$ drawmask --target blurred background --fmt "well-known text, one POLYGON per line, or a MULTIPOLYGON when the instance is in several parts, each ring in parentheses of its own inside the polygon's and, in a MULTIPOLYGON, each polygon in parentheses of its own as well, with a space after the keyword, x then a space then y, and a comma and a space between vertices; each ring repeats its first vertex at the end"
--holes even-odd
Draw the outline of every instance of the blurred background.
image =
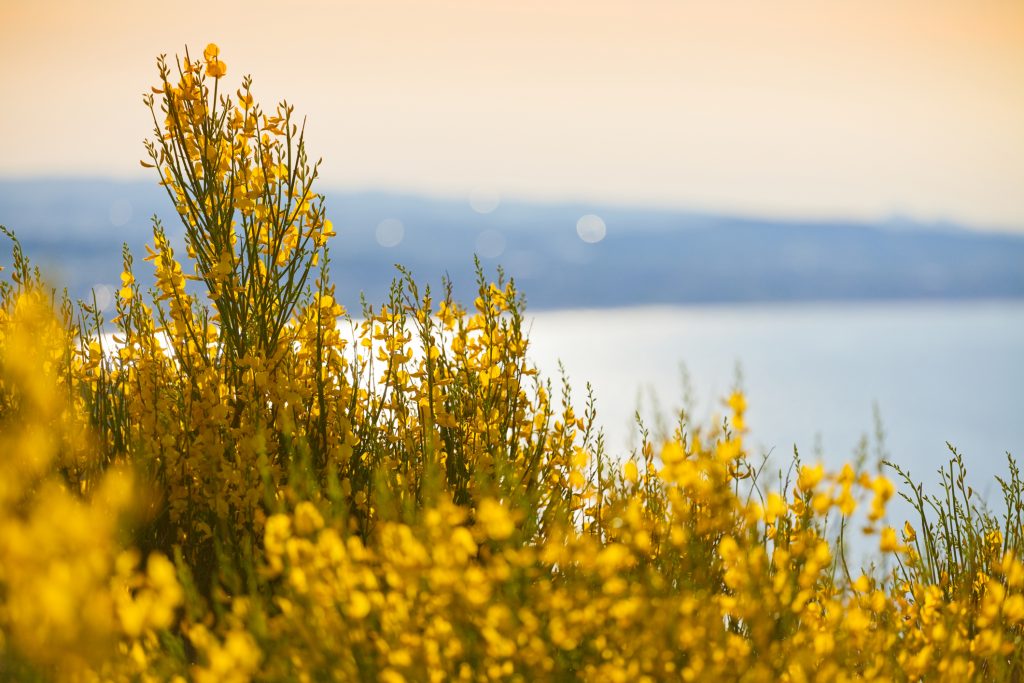
POLYGON ((156 80, 155 58, 219 43, 232 89, 248 73, 264 106, 286 98, 305 117, 308 148, 323 159, 321 186, 338 233, 332 250, 339 297, 357 315, 359 295, 380 303, 399 262, 436 287, 447 273, 463 301, 472 300, 474 253, 491 275, 501 265, 526 294, 533 358, 549 377, 562 361, 580 397, 591 381, 610 450, 628 453, 638 409, 651 429, 685 404, 700 419, 718 419, 724 395, 739 385, 749 393, 751 439, 784 464, 796 444, 805 459, 847 460, 882 416, 888 455, 925 478, 946 458, 946 440, 960 447, 984 492, 1010 452, 1024 453, 1024 4, 1019 0, 793 1, 409 1, 176 2, 171 7, 111 0, 86 3, 46 1, 0 4, 0 224, 15 230, 30 256, 76 297, 112 302, 123 241, 140 255, 154 214, 181 235, 155 176, 138 166, 153 125, 141 97, 156 80))

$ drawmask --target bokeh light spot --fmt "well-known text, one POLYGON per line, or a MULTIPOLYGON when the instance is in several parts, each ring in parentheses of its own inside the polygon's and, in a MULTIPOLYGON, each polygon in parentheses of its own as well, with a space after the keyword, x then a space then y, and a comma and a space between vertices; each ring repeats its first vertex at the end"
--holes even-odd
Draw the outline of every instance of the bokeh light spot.
POLYGON ((125 225, 131 220, 133 213, 133 208, 131 202, 125 199, 117 199, 111 203, 109 210, 109 217, 111 224, 115 227, 121 227, 125 225))
POLYGON ((603 220, 599 216, 592 214, 588 214, 581 217, 577 222, 576 228, 578 236, 585 242, 590 243, 597 243, 604 239, 606 235, 606 226, 603 220))
POLYGON ((100 311, 105 311, 114 303, 114 288, 108 284, 96 284, 93 288, 96 308, 100 311))
POLYGON ((487 229, 479 234, 476 241, 476 253, 483 258, 495 258, 499 256, 504 252, 506 245, 506 240, 503 234, 497 230, 493 229, 487 229))
POLYGON ((480 214, 488 214, 494 211, 500 205, 500 196, 496 191, 486 188, 476 188, 471 193, 469 199, 469 204, 473 211, 480 214))
POLYGON ((390 218, 381 221, 377 226, 375 232, 375 236, 379 245, 388 248, 394 247, 401 243, 404 238, 404 225, 398 219, 390 218))

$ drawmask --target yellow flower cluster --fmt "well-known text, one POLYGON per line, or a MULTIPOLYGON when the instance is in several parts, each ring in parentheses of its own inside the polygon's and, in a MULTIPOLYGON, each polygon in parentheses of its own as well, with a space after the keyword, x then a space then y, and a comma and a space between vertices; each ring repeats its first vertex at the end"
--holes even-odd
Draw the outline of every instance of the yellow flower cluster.
POLYGON ((218 93, 227 70, 213 44, 199 61, 159 62, 162 119, 148 150, 186 229, 184 262, 159 223, 147 255, 153 276, 137 276, 127 250, 112 330, 94 307, 59 300, 39 281, 15 243, 14 266, 0 293, 0 678, 16 680, 376 681, 1017 680, 1024 676, 1024 484, 1012 459, 1003 486, 1006 510, 1000 517, 985 511, 966 485, 960 455, 950 460, 941 497, 928 497, 895 465, 889 467, 918 515, 898 532, 886 513, 897 484, 879 470, 794 462, 789 475, 772 482, 746 444, 746 397, 734 391, 720 425, 679 424, 674 434, 643 439, 627 457, 605 451, 592 401, 578 414, 567 379, 558 391, 531 368, 519 294, 510 282, 478 276, 478 297, 467 310, 446 293, 438 300, 402 270, 387 301, 351 320, 337 299, 327 271, 330 228, 289 106, 262 115, 246 78, 235 102, 218 93), (850 559, 848 538, 856 532, 876 549, 863 565, 850 559))
MULTIPOLYGON (((88 370, 72 350, 78 346, 73 327, 59 321, 35 276, 21 266, 13 279, 16 287, 0 286, 0 455, 4 476, 0 480, 0 673, 4 677, 24 675, 34 667, 60 678, 87 678, 101 670, 107 678, 128 680, 146 669, 146 647, 157 646, 156 633, 173 625, 183 597, 174 565, 158 552, 149 554, 146 572, 139 567, 139 551, 122 549, 120 520, 139 511, 133 472, 127 461, 104 460, 91 432, 89 408, 80 392, 66 390, 76 386, 88 370)), ((26 265, 16 250, 15 266, 26 265)))

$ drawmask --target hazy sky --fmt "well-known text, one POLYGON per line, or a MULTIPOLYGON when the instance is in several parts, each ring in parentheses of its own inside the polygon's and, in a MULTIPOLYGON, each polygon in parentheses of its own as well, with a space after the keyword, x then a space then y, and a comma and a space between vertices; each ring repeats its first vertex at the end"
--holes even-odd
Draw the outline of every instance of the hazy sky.
POLYGON ((601 0, 432 0, 192 2, 0 0, 0 176, 70 174, 139 177, 143 138, 151 132, 140 94, 156 81, 155 56, 220 43, 232 86, 246 73, 254 75, 256 96, 267 105, 285 97, 307 118, 310 151, 322 157, 325 187, 388 189, 458 197, 480 188, 519 198, 650 204, 784 216, 883 217, 897 212, 924 219, 952 219, 984 226, 1024 229, 1024 0, 605 1, 601 0))

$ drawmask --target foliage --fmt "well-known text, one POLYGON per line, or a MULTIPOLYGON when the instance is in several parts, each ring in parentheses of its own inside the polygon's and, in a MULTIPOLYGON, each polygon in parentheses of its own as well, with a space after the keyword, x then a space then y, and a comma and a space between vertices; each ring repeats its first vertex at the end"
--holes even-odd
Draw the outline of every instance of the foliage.
POLYGON ((68 302, 46 288, 14 242, 14 266, 0 291, 0 678, 21 680, 411 680, 674 680, 1019 679, 1024 673, 1024 581, 1021 478, 1011 459, 1002 517, 989 514, 965 485, 962 458, 953 456, 941 496, 931 498, 895 465, 919 518, 897 530, 887 524, 886 507, 897 488, 885 475, 849 465, 836 472, 794 460, 791 476, 770 487, 746 445, 745 398, 734 392, 722 425, 700 426, 682 418, 670 438, 643 441, 622 461, 604 451, 592 399, 578 415, 567 380, 557 391, 529 365, 522 299, 511 282, 478 277, 479 294, 470 309, 420 288, 404 270, 384 304, 352 319, 336 301, 327 268, 332 231, 292 108, 283 103, 268 115, 254 102, 248 77, 234 99, 219 93, 227 69, 212 44, 201 60, 159 61, 160 83, 148 98, 156 133, 146 149, 184 223, 186 261, 179 260, 160 223, 153 224, 152 288, 143 292, 127 250, 112 336, 95 304, 68 302), (877 539, 876 564, 851 572, 845 538, 859 524, 877 539))

